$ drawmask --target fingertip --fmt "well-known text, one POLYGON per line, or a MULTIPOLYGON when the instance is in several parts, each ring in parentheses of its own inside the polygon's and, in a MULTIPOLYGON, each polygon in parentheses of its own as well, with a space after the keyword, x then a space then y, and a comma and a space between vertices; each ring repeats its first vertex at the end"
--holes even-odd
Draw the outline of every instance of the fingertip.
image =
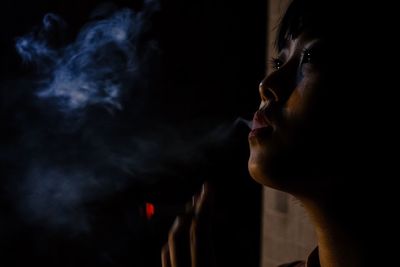
POLYGON ((169 248, 168 244, 164 244, 161 249, 161 253, 163 258, 166 258, 164 257, 168 256, 169 252, 169 248))
POLYGON ((193 215, 196 220, 202 217, 211 215, 212 213, 214 201, 214 195, 213 191, 212 186, 209 182, 205 182, 200 189, 197 194, 196 201, 194 208, 194 213, 193 215))
POLYGON ((180 216, 177 216, 174 221, 171 227, 171 231, 175 231, 179 227, 181 220, 180 216))
POLYGON ((213 198, 214 194, 214 188, 212 184, 208 181, 205 181, 202 185, 200 196, 200 202, 211 202, 213 198))
POLYGON ((214 194, 215 188, 211 181, 205 181, 202 185, 202 195, 207 195, 214 194))

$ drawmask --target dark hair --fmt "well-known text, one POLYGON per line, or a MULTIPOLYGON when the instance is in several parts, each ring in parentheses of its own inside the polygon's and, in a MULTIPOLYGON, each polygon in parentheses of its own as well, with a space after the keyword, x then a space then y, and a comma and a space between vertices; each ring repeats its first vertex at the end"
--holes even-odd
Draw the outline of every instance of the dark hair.
POLYGON ((289 5, 285 13, 280 22, 275 41, 278 51, 282 49, 290 38, 296 38, 299 34, 303 32, 320 37, 334 36, 334 30, 343 31, 343 27, 339 25, 345 25, 344 15, 349 11, 348 6, 342 6, 337 3, 341 1, 311 0, 293 0, 289 5), (340 19, 337 18, 339 15, 340 19))

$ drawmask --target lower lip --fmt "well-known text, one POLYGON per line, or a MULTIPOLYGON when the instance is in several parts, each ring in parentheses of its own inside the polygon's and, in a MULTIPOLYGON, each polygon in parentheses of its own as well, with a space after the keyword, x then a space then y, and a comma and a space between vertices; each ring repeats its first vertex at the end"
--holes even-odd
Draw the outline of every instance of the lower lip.
POLYGON ((265 137, 271 134, 273 130, 273 128, 269 126, 267 127, 257 128, 250 131, 249 136, 249 138, 264 137, 265 137))

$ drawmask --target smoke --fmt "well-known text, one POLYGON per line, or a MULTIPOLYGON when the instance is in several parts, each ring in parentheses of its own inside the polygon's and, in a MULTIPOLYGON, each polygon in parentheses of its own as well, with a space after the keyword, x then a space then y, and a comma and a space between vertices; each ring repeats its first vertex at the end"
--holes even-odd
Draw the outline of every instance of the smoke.
POLYGON ((5 162, 13 162, 17 174, 11 174, 5 192, 17 205, 18 212, 26 223, 40 225, 49 229, 78 233, 87 233, 91 231, 91 216, 87 206, 92 203, 123 191, 139 183, 153 184, 164 177, 183 177, 206 162, 209 151, 226 142, 236 127, 238 122, 217 123, 217 126, 194 120, 178 127, 167 124, 147 114, 151 107, 146 106, 146 90, 151 91, 160 52, 157 45, 157 39, 151 36, 151 16, 160 8, 157 1, 146 1, 143 9, 139 13, 129 9, 116 10, 102 7, 93 13, 93 20, 82 28, 74 42, 65 44, 62 35, 69 24, 56 14, 46 14, 41 26, 32 32, 17 39, 16 48, 24 63, 37 71, 34 80, 21 80, 14 84, 2 85, 2 115, 11 119, 10 126, 16 133, 11 134, 13 142, 3 148, 0 157, 5 162))
MULTIPOLYGON (((166 172, 165 159, 171 155, 157 151, 170 150, 172 147, 163 147, 163 135, 159 130, 157 135, 148 134, 154 131, 137 114, 145 113, 144 107, 146 90, 151 90, 151 81, 156 75, 155 71, 160 53, 156 39, 152 33, 152 16, 160 9, 157 1, 147 0, 140 12, 129 9, 118 9, 111 5, 104 5, 93 11, 91 21, 82 27, 74 41, 66 42, 65 34, 69 24, 56 14, 50 13, 44 16, 41 26, 29 33, 16 39, 15 47, 25 66, 35 70, 34 77, 27 80, 22 78, 18 82, 2 84, 2 116, 7 117, 10 128, 16 131, 14 143, 2 148, 1 155, 2 162, 13 162, 18 171, 10 176, 7 188, 14 188, 5 192, 17 205, 18 211, 25 222, 60 231, 83 233, 91 231, 90 215, 86 205, 124 190, 136 181, 151 183, 150 178, 166 172)), ((175 131, 169 138, 173 140, 181 139, 175 131)))
POLYGON ((235 120, 234 125, 243 124, 249 128, 250 129, 252 129, 252 121, 244 119, 245 118, 240 117, 235 120))
POLYGON ((19 193, 22 197, 20 204, 26 218, 31 223, 43 224, 53 229, 67 228, 74 224, 74 229, 79 229, 79 232, 86 232, 91 229, 82 204, 85 200, 90 200, 92 193, 98 191, 96 187, 100 186, 92 174, 81 169, 77 170, 72 170, 57 168, 51 168, 48 166, 40 166, 37 164, 30 172, 26 174, 26 179, 19 193), (40 176, 40 182, 37 180, 40 176))
MULTIPOLYGON (((17 39, 16 48, 25 63, 30 63, 36 65, 40 76, 45 77, 37 91, 37 97, 52 100, 58 104, 58 109, 64 112, 80 112, 90 106, 96 105, 104 107, 111 111, 122 109, 121 98, 126 97, 130 90, 134 90, 137 88, 130 88, 138 79, 142 79, 144 66, 149 60, 147 56, 156 50, 154 40, 143 40, 143 36, 146 31, 149 15, 157 10, 158 4, 154 1, 147 1, 143 11, 136 13, 129 9, 124 9, 113 12, 108 17, 95 20, 89 23, 82 29, 73 43, 62 47, 56 47, 52 37, 60 31, 65 30, 67 23, 57 15, 51 13, 44 16, 42 26, 37 30, 17 39)), ((102 10, 97 10, 94 14, 107 13, 102 10)))

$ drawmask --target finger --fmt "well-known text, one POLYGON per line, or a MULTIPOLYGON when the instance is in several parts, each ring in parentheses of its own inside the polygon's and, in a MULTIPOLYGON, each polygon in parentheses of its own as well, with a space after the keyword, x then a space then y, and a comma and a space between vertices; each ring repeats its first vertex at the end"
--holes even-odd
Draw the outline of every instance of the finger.
POLYGON ((194 208, 195 217, 200 220, 204 219, 209 220, 212 215, 214 206, 214 189, 210 183, 209 182, 205 182, 202 186, 200 193, 196 195, 195 199, 194 208))
POLYGON ((195 209, 195 215, 190 227, 190 231, 192 267, 210 267, 215 266, 215 261, 213 244, 211 236, 212 236, 211 226, 212 224, 212 208, 214 205, 214 191, 212 187, 209 183, 205 183, 200 193, 196 198, 195 209))
POLYGON ((189 235, 191 220, 191 216, 185 215, 181 215, 176 218, 171 229, 169 233, 168 240, 169 251, 171 264, 171 267, 186 267, 190 266, 191 262, 190 255, 190 239, 189 235))
POLYGON ((164 245, 161 251, 161 257, 162 267, 171 267, 171 260, 170 258, 169 247, 167 243, 166 245, 164 245))

